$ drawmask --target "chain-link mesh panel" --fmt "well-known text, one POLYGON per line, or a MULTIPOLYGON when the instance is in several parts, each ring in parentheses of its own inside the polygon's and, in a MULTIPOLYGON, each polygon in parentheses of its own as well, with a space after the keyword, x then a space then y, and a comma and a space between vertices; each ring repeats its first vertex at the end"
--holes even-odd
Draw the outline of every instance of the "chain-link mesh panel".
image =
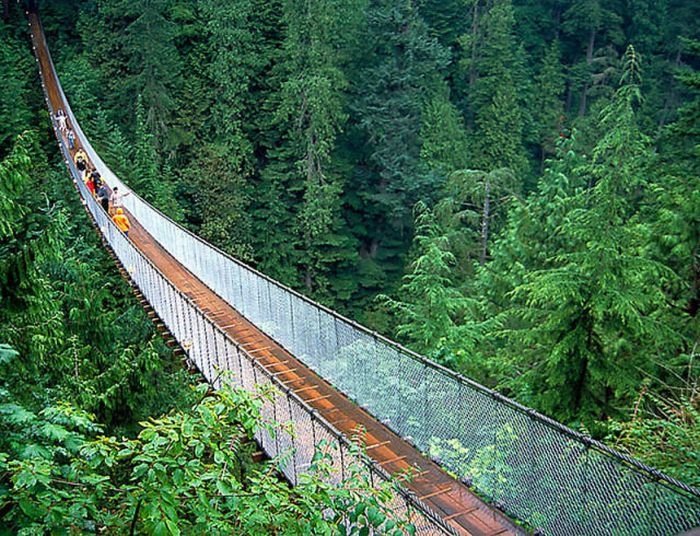
POLYGON ((341 450, 337 436, 333 433, 317 419, 313 420, 314 436, 316 439, 316 448, 322 455, 327 456, 326 462, 330 467, 331 470, 328 476, 328 482, 335 484, 340 484, 342 480, 343 465, 341 459, 341 450))

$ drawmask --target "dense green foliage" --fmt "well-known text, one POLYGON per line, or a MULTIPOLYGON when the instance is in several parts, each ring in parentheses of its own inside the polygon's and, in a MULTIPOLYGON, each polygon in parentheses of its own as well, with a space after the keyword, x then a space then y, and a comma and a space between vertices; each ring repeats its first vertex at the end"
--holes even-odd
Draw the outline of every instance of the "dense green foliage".
MULTIPOLYGON (((600 435, 615 434, 632 416, 641 426, 658 421, 660 398, 686 416, 674 425, 695 427, 697 368, 692 366, 698 338, 698 230, 697 77, 694 73, 697 6, 685 1, 656 6, 625 3, 456 0, 452 2, 318 1, 151 2, 142 14, 116 0, 71 3, 73 11, 46 6, 45 18, 61 46, 59 63, 69 94, 81 99, 78 109, 111 162, 144 194, 215 243, 284 282, 394 335, 418 349, 551 415, 600 435), (641 391, 655 393, 631 411, 641 391), (413 223, 414 203, 424 203, 413 223)), ((625 441, 625 445, 643 457, 647 448, 625 441)), ((673 470, 671 454, 660 465, 673 470)))
MULTIPOLYGON (((200 400, 189 410, 178 411, 143 423, 139 435, 133 439, 108 437, 89 415, 66 404, 46 408, 37 414, 18 406, 0 405, 0 422, 6 432, 0 442, 0 508, 3 514, 2 534, 20 533, 141 533, 159 535, 198 534, 336 534, 345 514, 350 521, 345 534, 367 534, 370 529, 396 535, 412 534, 414 529, 403 520, 388 519, 385 504, 391 496, 390 484, 374 488, 360 465, 353 467, 341 485, 333 483, 333 464, 323 445, 317 451, 310 469, 293 488, 278 477, 276 460, 254 464, 252 436, 262 424, 260 409, 265 394, 225 388, 207 396, 208 385, 197 389, 200 400)), ((3 350, 3 365, 11 364, 10 353, 3 350)))
MULTIPOLYGON (((14 12, 18 24, 0 26, 3 73, 0 152, 0 431, 0 534, 146 533, 151 534, 366 534, 376 531, 393 535, 412 534, 415 528, 387 510, 392 484, 373 486, 364 466, 349 467, 340 486, 326 443, 317 449, 312 465, 296 487, 290 487, 277 470, 290 454, 263 463, 254 461, 254 433, 262 427, 276 428, 260 416, 267 392, 252 393, 226 388, 211 395, 208 384, 190 385, 201 380, 182 368, 161 338, 104 249, 68 178, 51 134, 35 68, 29 54, 20 13, 14 12)), ((117 167, 131 170, 133 183, 148 197, 178 216, 172 185, 162 177, 169 164, 158 155, 170 141, 157 127, 164 125, 173 109, 159 95, 166 89, 150 57, 134 52, 137 77, 124 90, 135 89, 135 143, 130 145, 103 110, 96 110, 91 123, 117 167)), ((131 32, 159 21, 155 3, 129 27, 131 32)), ((89 100, 89 79, 74 81, 89 100)))
MULTIPOLYGON (((609 440, 683 479, 697 478, 696 457, 682 455, 697 437, 700 281, 700 87, 697 71, 700 60, 699 5, 687 0, 638 1, 560 0, 307 0, 149 1, 141 11, 123 0, 67 0, 43 5, 44 21, 64 84, 85 126, 108 162, 150 200, 212 242, 276 278, 553 417, 609 440)), ((0 84, 0 94, 18 96, 0 127, 0 143, 5 150, 31 115, 31 57, 15 40, 0 43, 0 67, 11 72, 0 84)), ((61 240, 59 230, 28 235, 26 244, 61 240)), ((60 228, 62 216, 32 208, 31 218, 47 218, 60 228)), ((50 321, 31 344, 49 344, 50 321)), ((52 292, 36 282, 33 292, 52 292)))

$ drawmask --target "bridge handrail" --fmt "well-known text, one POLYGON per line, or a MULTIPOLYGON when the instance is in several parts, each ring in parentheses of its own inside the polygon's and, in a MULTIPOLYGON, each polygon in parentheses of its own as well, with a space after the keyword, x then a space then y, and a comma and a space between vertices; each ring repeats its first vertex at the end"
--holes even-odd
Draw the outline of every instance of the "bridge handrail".
MULTIPOLYGON (((576 440, 583 442, 588 446, 597 449, 657 478, 700 497, 700 489, 688 485, 642 462, 604 444, 512 399, 432 360, 377 332, 308 297, 296 290, 285 285, 203 239, 146 201, 117 177, 104 162, 90 144, 87 137, 83 137, 85 141, 86 152, 93 162, 97 162, 97 168, 110 185, 118 185, 120 189, 130 194, 124 203, 130 211, 137 211, 136 204, 141 204, 206 248, 211 249, 228 260, 310 305, 397 350, 417 361, 455 380, 483 393, 516 410, 576 440)), ((71 110, 68 114, 74 125, 78 125, 71 110)), ((222 296, 207 283, 210 289, 226 301, 226 297, 222 296)))
MULTIPOLYGON (((306 438, 293 435, 278 426, 273 433, 263 427, 258 430, 255 437, 270 457, 292 454, 290 463, 281 462, 280 468, 292 484, 296 484, 301 473, 310 466, 314 452, 320 447, 330 454, 336 471, 330 479, 337 483, 346 478, 351 471, 364 468, 367 472, 366 477, 372 486, 390 485, 391 505, 413 523, 419 534, 457 534, 431 508, 410 491, 396 484, 390 474, 364 453, 341 432, 261 364, 236 341, 203 313, 190 297, 181 292, 154 263, 129 241, 105 213, 84 184, 54 123, 54 130, 66 164, 86 208, 106 241, 129 272, 131 278, 154 308, 167 327, 180 343, 186 341, 186 352, 208 381, 218 389, 223 382, 232 383, 251 391, 262 385, 269 384, 273 386, 272 401, 264 401, 262 412, 275 413, 277 408, 286 408, 290 421, 299 424, 300 418, 298 413, 295 420, 293 407, 299 408, 308 418, 313 431, 306 438), (240 358, 246 358, 252 372, 252 382, 249 373, 222 377, 222 370, 232 370, 230 361, 222 362, 222 354, 230 358, 230 349, 234 349, 242 372, 244 367, 240 358), (223 351, 209 351, 209 340, 214 333, 228 348, 223 351), (186 337, 185 326, 199 323, 192 318, 202 319, 212 330, 192 330, 186 337), (302 448, 294 442, 321 438, 302 448), (280 443, 286 443, 286 448, 281 448, 280 443), (177 318, 186 313, 187 318, 177 318)), ((79 123, 67 112, 75 127, 79 123)), ((47 106, 53 112, 50 101, 46 95, 47 106)))
MULTIPOLYGON (((450 402, 479 405, 482 419, 470 415, 469 425, 480 426, 482 430, 465 429, 464 423, 455 423, 441 436, 430 433, 436 423, 428 418, 438 401, 435 394, 426 393, 416 405, 415 414, 423 412, 422 431, 409 422, 415 415, 398 414, 394 406, 367 401, 362 387, 345 378, 331 382, 395 431, 443 464, 509 513, 553 533, 565 534, 572 528, 588 527, 593 531, 604 533, 612 527, 619 528, 611 514, 601 522, 595 516, 604 517, 612 502, 619 510, 614 515, 632 515, 625 523, 642 523, 641 517, 648 518, 653 526, 646 532, 654 534, 670 530, 682 531, 700 524, 700 491, 512 400, 426 358, 287 287, 208 243, 146 202, 113 174, 85 138, 86 142, 86 151, 108 182, 130 192, 124 203, 140 222, 164 247, 222 298, 259 326, 268 322, 275 314, 268 286, 269 318, 256 318, 262 307, 257 278, 278 289, 289 298, 292 327, 275 325, 271 336, 312 368, 322 373, 330 360, 343 361, 336 355, 314 356, 295 335, 294 314, 302 306, 291 302, 293 298, 336 321, 336 343, 339 323, 369 338, 353 340, 346 347, 336 344, 335 352, 340 353, 358 343, 360 353, 372 352, 386 359, 385 346, 398 354, 387 359, 399 362, 402 355, 443 377, 455 382, 459 396, 450 402), (548 471, 550 488, 571 478, 580 480, 580 489, 569 491, 569 500, 578 501, 580 510, 565 522, 556 519, 552 510, 558 501, 551 489, 541 492, 530 490, 526 500, 521 499, 524 489, 511 489, 501 481, 503 475, 479 476, 479 468, 474 466, 484 452, 491 456, 489 468, 481 473, 502 471, 506 474, 529 462, 530 473, 536 470, 548 471), (233 303, 234 291, 223 289, 227 267, 208 276, 203 267, 215 266, 219 259, 232 263, 253 279, 248 281, 258 294, 256 303, 233 303), (539 424, 564 437, 527 437, 527 444, 513 446, 522 438, 512 430, 517 426, 528 434, 539 424), (214 254, 205 264, 197 251, 176 251, 182 245, 167 241, 178 235, 197 243, 202 255, 214 254), (458 452, 460 448, 472 449, 462 458, 469 458, 469 464, 454 459, 446 444, 463 437, 472 437, 472 443, 450 446, 458 452), (619 488, 616 482, 624 478, 636 483, 641 494, 650 488, 651 507, 629 490, 619 488), (546 454, 550 457, 554 450, 555 464, 551 466, 536 461, 546 454), (524 451, 547 450, 524 461, 524 451), (512 415, 503 415, 505 407, 526 418, 523 422, 512 415), (461 388, 467 388, 483 396, 474 398, 461 388), (500 450, 508 451, 502 456, 504 468, 498 467, 500 450), (660 493, 666 493, 661 499, 662 511, 657 511, 660 493), (599 496, 589 497, 593 489, 600 490, 599 496), (622 473, 622 466, 627 467, 632 473, 622 473), (600 453, 603 457, 594 457, 594 452, 600 453), (589 482, 591 476, 599 482, 589 482), (274 329, 288 331, 276 333, 274 329)), ((428 382, 440 384, 438 376, 429 378, 424 370, 409 378, 407 372, 400 368, 406 379, 426 391, 428 382)), ((66 112, 78 132, 82 133, 72 111, 68 106, 66 112)), ((319 315, 317 331, 305 336, 317 335, 324 327, 319 315)), ((367 361, 354 356, 357 364, 371 366, 367 361)), ((536 479, 520 474, 524 483, 536 479)), ((440 415, 441 420, 448 420, 455 415, 440 415)), ((547 436, 545 429, 538 429, 539 436, 547 436)), ((317 347, 323 347, 325 342, 318 340, 317 347)), ((445 390, 453 385, 441 384, 445 390)))

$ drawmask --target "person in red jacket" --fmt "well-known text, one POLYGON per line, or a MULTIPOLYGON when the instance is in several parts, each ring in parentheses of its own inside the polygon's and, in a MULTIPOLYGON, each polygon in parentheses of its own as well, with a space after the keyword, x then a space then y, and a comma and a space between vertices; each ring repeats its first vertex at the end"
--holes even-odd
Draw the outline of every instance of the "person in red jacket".
POLYGON ((96 191, 95 183, 92 176, 88 173, 86 173, 84 180, 86 186, 92 195, 94 197, 95 197, 96 191))

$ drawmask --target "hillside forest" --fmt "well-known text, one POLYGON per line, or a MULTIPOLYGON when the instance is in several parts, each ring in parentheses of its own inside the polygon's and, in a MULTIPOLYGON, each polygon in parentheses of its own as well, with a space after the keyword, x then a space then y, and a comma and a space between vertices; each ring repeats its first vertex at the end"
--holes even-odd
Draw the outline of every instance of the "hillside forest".
MULTIPOLYGON (((207 240, 279 281, 459 372, 696 486, 700 485, 700 387, 699 383, 700 229, 700 4, 689 0, 205 0, 62 0, 41 3, 42 20, 64 89, 95 148, 122 179, 161 210, 207 240)), ((18 407, 37 422, 65 417, 66 410, 91 413, 83 433, 95 435, 91 427, 142 438, 139 421, 198 403, 189 384, 195 381, 178 368, 102 252, 72 191, 50 132, 22 12, 7 2, 0 33, 0 158, 4 159, 0 189, 0 330, 2 379, 0 419, 11 417, 18 433, 24 433, 18 407)))

